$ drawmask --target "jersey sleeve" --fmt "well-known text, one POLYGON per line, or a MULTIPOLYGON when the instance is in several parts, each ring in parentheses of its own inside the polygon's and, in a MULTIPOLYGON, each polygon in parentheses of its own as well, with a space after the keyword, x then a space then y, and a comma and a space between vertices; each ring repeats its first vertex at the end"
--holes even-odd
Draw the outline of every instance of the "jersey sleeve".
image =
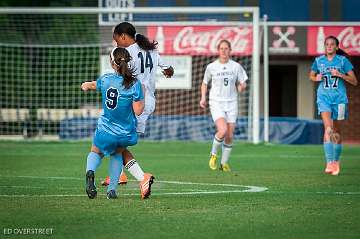
POLYGON ((353 66, 351 62, 345 57, 344 58, 343 65, 343 69, 345 73, 349 72, 349 71, 353 70, 353 66))
POLYGON ((238 63, 237 72, 237 81, 241 83, 243 83, 247 81, 248 79, 247 73, 246 72, 243 67, 239 64, 238 63))
POLYGON ((208 84, 211 79, 211 73, 209 68, 209 64, 206 68, 204 75, 203 82, 203 83, 208 84))
POLYGON ((133 87, 134 87, 133 101, 140 101, 144 99, 144 97, 141 84, 139 80, 137 80, 133 87))
POLYGON ((102 77, 101 77, 97 79, 96 82, 96 89, 97 91, 101 91, 102 85, 102 77))
POLYGON ((311 71, 318 73, 319 73, 318 65, 317 62, 317 58, 316 58, 313 63, 311 67, 311 71))

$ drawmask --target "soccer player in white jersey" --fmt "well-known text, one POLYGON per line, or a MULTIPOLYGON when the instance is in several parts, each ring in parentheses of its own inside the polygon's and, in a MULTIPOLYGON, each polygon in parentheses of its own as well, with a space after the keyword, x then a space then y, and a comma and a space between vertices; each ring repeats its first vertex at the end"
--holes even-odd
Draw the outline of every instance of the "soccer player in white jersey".
MULTIPOLYGON (((144 111, 141 115, 137 117, 137 132, 143 134, 145 131, 146 122, 150 115, 154 112, 156 100, 155 99, 155 75, 157 66, 161 67, 166 78, 170 78, 174 73, 173 68, 163 62, 157 50, 156 51, 157 42, 150 42, 148 38, 142 34, 136 33, 135 27, 131 24, 127 22, 122 22, 115 27, 113 33, 113 39, 116 43, 118 47, 125 47, 133 59, 129 63, 131 67, 135 69, 135 74, 142 84, 144 90, 145 102, 145 106, 144 111)), ((129 150, 125 150, 123 154, 125 168, 141 183, 148 174, 145 174, 139 166, 129 150)), ((123 172, 118 183, 122 183, 125 179, 123 172)), ((103 184, 104 185, 108 184, 106 179, 103 184)), ((147 191, 148 190, 144 189, 146 195, 147 191)), ((148 187, 148 184, 144 185, 148 187)))
POLYGON ((232 148, 233 135, 238 113, 238 92, 243 92, 246 88, 246 82, 248 77, 245 71, 241 65, 230 58, 231 48, 230 42, 226 40, 221 40, 218 45, 218 59, 208 65, 205 71, 204 78, 201 87, 201 94, 200 107, 206 108, 206 95, 209 81, 211 81, 211 87, 209 95, 209 103, 211 114, 216 126, 217 130, 213 140, 209 163, 209 167, 213 170, 217 170, 217 153, 221 145, 222 147, 222 156, 220 164, 220 169, 226 172, 231 171, 228 161, 232 148))

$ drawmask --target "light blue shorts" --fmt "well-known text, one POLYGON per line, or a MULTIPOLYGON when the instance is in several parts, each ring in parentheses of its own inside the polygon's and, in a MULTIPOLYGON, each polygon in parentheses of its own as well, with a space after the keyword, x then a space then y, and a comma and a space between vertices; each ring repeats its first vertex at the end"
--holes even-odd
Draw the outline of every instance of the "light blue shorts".
POLYGON ((137 135, 135 131, 134 134, 121 136, 116 136, 102 130, 96 129, 95 134, 93 138, 93 144, 106 156, 114 154, 118 148, 124 148, 137 144, 137 135))
POLYGON ((343 103, 341 104, 329 104, 325 102, 319 102, 317 103, 318 107, 318 112, 320 116, 321 112, 331 112, 331 118, 334 120, 343 120, 348 119, 348 104, 343 103))

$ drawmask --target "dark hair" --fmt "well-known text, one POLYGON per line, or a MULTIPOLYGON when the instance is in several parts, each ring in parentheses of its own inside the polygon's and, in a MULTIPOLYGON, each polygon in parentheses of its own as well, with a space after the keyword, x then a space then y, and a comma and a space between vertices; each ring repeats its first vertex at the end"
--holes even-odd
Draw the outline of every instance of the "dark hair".
POLYGON ((226 43, 231 50, 231 44, 228 40, 224 39, 220 40, 220 41, 217 46, 218 51, 220 47, 220 46, 222 43, 226 43))
POLYGON ((325 46, 326 41, 330 39, 334 40, 336 45, 338 48, 336 51, 336 54, 341 55, 348 57, 350 56, 343 50, 339 48, 339 40, 335 37, 336 36, 331 35, 327 37, 326 36, 324 43, 325 46))
POLYGON ((114 30, 113 34, 119 35, 123 34, 127 34, 129 36, 134 39, 141 49, 146 50, 152 50, 156 49, 158 43, 155 41, 150 42, 148 38, 142 34, 136 33, 136 30, 134 26, 128 22, 122 22, 115 27, 114 30))
POLYGON ((128 62, 132 59, 128 51, 124 48, 115 47, 112 51, 110 56, 111 58, 112 63, 116 65, 117 67, 116 72, 117 72, 123 76, 123 86, 127 89, 131 87, 136 80, 133 69, 129 68, 128 62))

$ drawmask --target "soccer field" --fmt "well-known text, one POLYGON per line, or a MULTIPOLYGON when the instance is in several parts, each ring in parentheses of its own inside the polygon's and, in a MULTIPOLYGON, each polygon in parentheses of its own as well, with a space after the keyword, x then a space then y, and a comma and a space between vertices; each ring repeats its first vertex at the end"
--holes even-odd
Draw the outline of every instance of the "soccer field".
MULTIPOLYGON (((231 158, 232 172, 211 171, 208 166, 209 143, 179 142, 141 142, 132 149, 144 170, 153 173, 156 178, 150 200, 141 200, 137 183, 129 175, 130 181, 126 186, 119 187, 117 200, 107 200, 104 187, 100 186, 97 198, 93 200, 88 199, 85 192, 85 161, 91 142, 12 142, 0 141, 0 212, 2 237, 7 229, 38 228, 49 228, 53 230, 49 238, 360 238, 360 147, 350 146, 344 147, 342 166, 342 171, 338 177, 323 174, 323 151, 321 146, 256 145, 235 143, 231 158)), ((108 160, 104 160, 96 175, 97 185, 107 174, 108 160)), ((23 238, 27 236, 11 234, 8 238, 23 238)))

